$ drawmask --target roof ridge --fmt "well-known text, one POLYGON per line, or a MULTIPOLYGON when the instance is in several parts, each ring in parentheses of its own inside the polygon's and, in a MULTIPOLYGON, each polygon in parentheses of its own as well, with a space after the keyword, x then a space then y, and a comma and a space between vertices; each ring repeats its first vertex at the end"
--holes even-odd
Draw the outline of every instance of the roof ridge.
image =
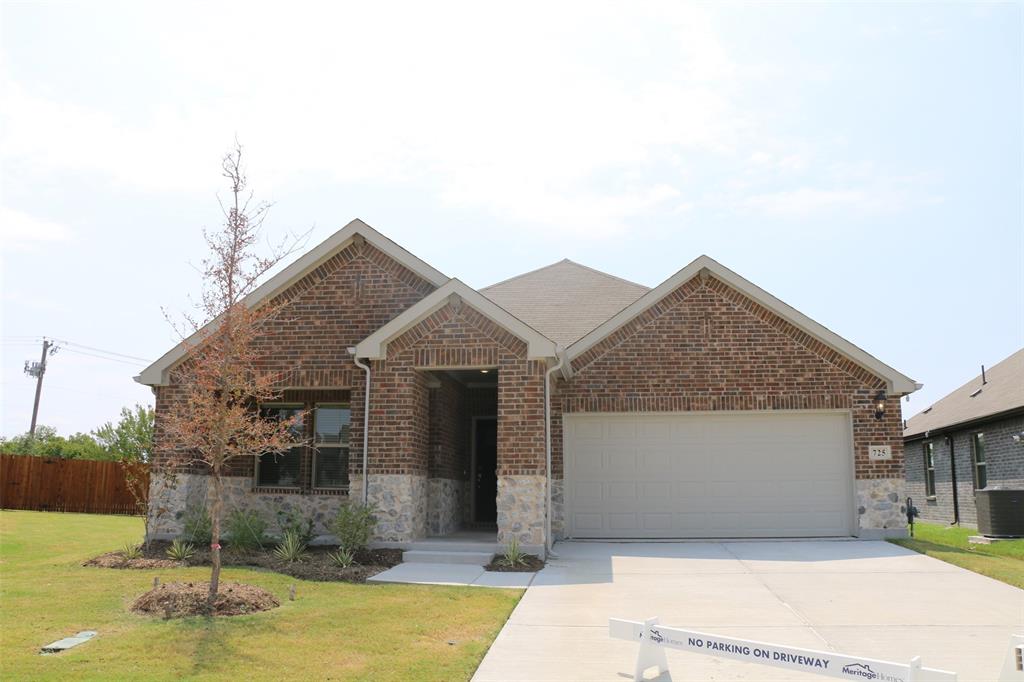
POLYGON ((606 278, 622 282, 631 286, 637 287, 647 291, 651 289, 647 286, 637 283, 574 261, 568 258, 564 258, 558 261, 497 282, 478 289, 478 291, 483 291, 518 280, 527 276, 535 274, 562 264, 569 264, 574 266, 602 276, 606 278))
POLYGON ((587 270, 610 279, 612 279, 649 291, 650 287, 626 279, 597 269, 571 260, 567 258, 560 262, 566 262, 587 270))

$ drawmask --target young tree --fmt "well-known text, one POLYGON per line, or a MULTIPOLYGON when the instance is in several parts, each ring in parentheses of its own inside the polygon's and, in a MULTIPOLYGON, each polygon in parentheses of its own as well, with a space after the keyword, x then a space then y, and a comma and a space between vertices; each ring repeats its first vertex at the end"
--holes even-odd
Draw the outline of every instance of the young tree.
POLYGON ((144 541, 148 549, 151 540, 149 531, 151 518, 148 509, 149 477, 145 465, 151 461, 152 456, 154 421, 154 408, 136 404, 133 410, 126 407, 122 408, 120 419, 116 426, 109 422, 93 432, 95 439, 110 453, 115 457, 122 467, 127 488, 133 499, 137 512, 143 516, 145 534, 144 541))
POLYGON ((281 313, 282 305, 270 302, 251 306, 244 302, 263 276, 299 245, 301 238, 294 237, 272 249, 270 256, 260 257, 255 250, 269 205, 265 203, 252 204, 252 194, 246 192, 246 180, 242 165, 242 147, 237 144, 222 160, 223 175, 230 183, 231 203, 221 208, 225 219, 218 231, 202 231, 210 253, 202 262, 203 289, 197 316, 185 316, 184 324, 175 325, 186 347, 186 359, 172 372, 172 383, 181 388, 159 420, 158 463, 172 470, 198 464, 208 471, 211 485, 208 494, 212 530, 211 551, 212 567, 207 606, 212 610, 218 591, 221 566, 220 543, 223 496, 223 476, 228 463, 236 457, 282 452, 301 443, 292 427, 303 415, 282 422, 260 418, 257 405, 279 398, 278 376, 260 370, 262 355, 258 340, 264 326, 281 313))

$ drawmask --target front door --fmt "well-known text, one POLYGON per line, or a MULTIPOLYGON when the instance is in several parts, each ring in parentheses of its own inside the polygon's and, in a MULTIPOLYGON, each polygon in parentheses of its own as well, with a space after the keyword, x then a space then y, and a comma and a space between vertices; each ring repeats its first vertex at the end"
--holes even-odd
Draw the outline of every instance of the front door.
POLYGON ((473 438, 474 470, 473 492, 474 498, 474 521, 480 523, 496 523, 497 478, 496 474, 497 454, 497 418, 479 418, 474 420, 473 438))

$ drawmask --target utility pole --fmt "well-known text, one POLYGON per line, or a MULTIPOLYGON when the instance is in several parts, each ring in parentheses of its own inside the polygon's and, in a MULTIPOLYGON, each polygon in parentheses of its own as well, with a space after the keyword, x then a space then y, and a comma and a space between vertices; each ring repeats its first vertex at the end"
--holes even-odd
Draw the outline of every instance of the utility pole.
POLYGON ((56 346, 50 341, 44 337, 40 362, 31 364, 26 360, 24 370, 29 377, 35 377, 37 381, 31 422, 29 434, 30 438, 34 438, 35 434, 43 377, 45 373, 47 360, 48 356, 56 351, 56 346))

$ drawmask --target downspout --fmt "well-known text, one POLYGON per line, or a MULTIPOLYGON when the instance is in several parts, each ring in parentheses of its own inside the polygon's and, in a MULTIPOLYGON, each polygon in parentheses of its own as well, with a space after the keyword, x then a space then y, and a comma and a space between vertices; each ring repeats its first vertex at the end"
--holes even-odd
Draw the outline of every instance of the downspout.
POLYGON ((545 550, 547 556, 558 556, 553 551, 553 544, 551 528, 552 512, 552 466, 551 411, 551 375, 562 368, 565 362, 564 351, 560 346, 556 346, 555 353, 558 360, 557 364, 547 370, 545 377, 544 407, 545 419, 546 453, 546 507, 545 530, 545 550))
POLYGON ((363 363, 355 356, 355 347, 349 347, 348 352, 352 355, 355 365, 365 371, 363 440, 362 449, 362 502, 364 506, 368 503, 368 437, 370 402, 371 374, 370 366, 363 363))

